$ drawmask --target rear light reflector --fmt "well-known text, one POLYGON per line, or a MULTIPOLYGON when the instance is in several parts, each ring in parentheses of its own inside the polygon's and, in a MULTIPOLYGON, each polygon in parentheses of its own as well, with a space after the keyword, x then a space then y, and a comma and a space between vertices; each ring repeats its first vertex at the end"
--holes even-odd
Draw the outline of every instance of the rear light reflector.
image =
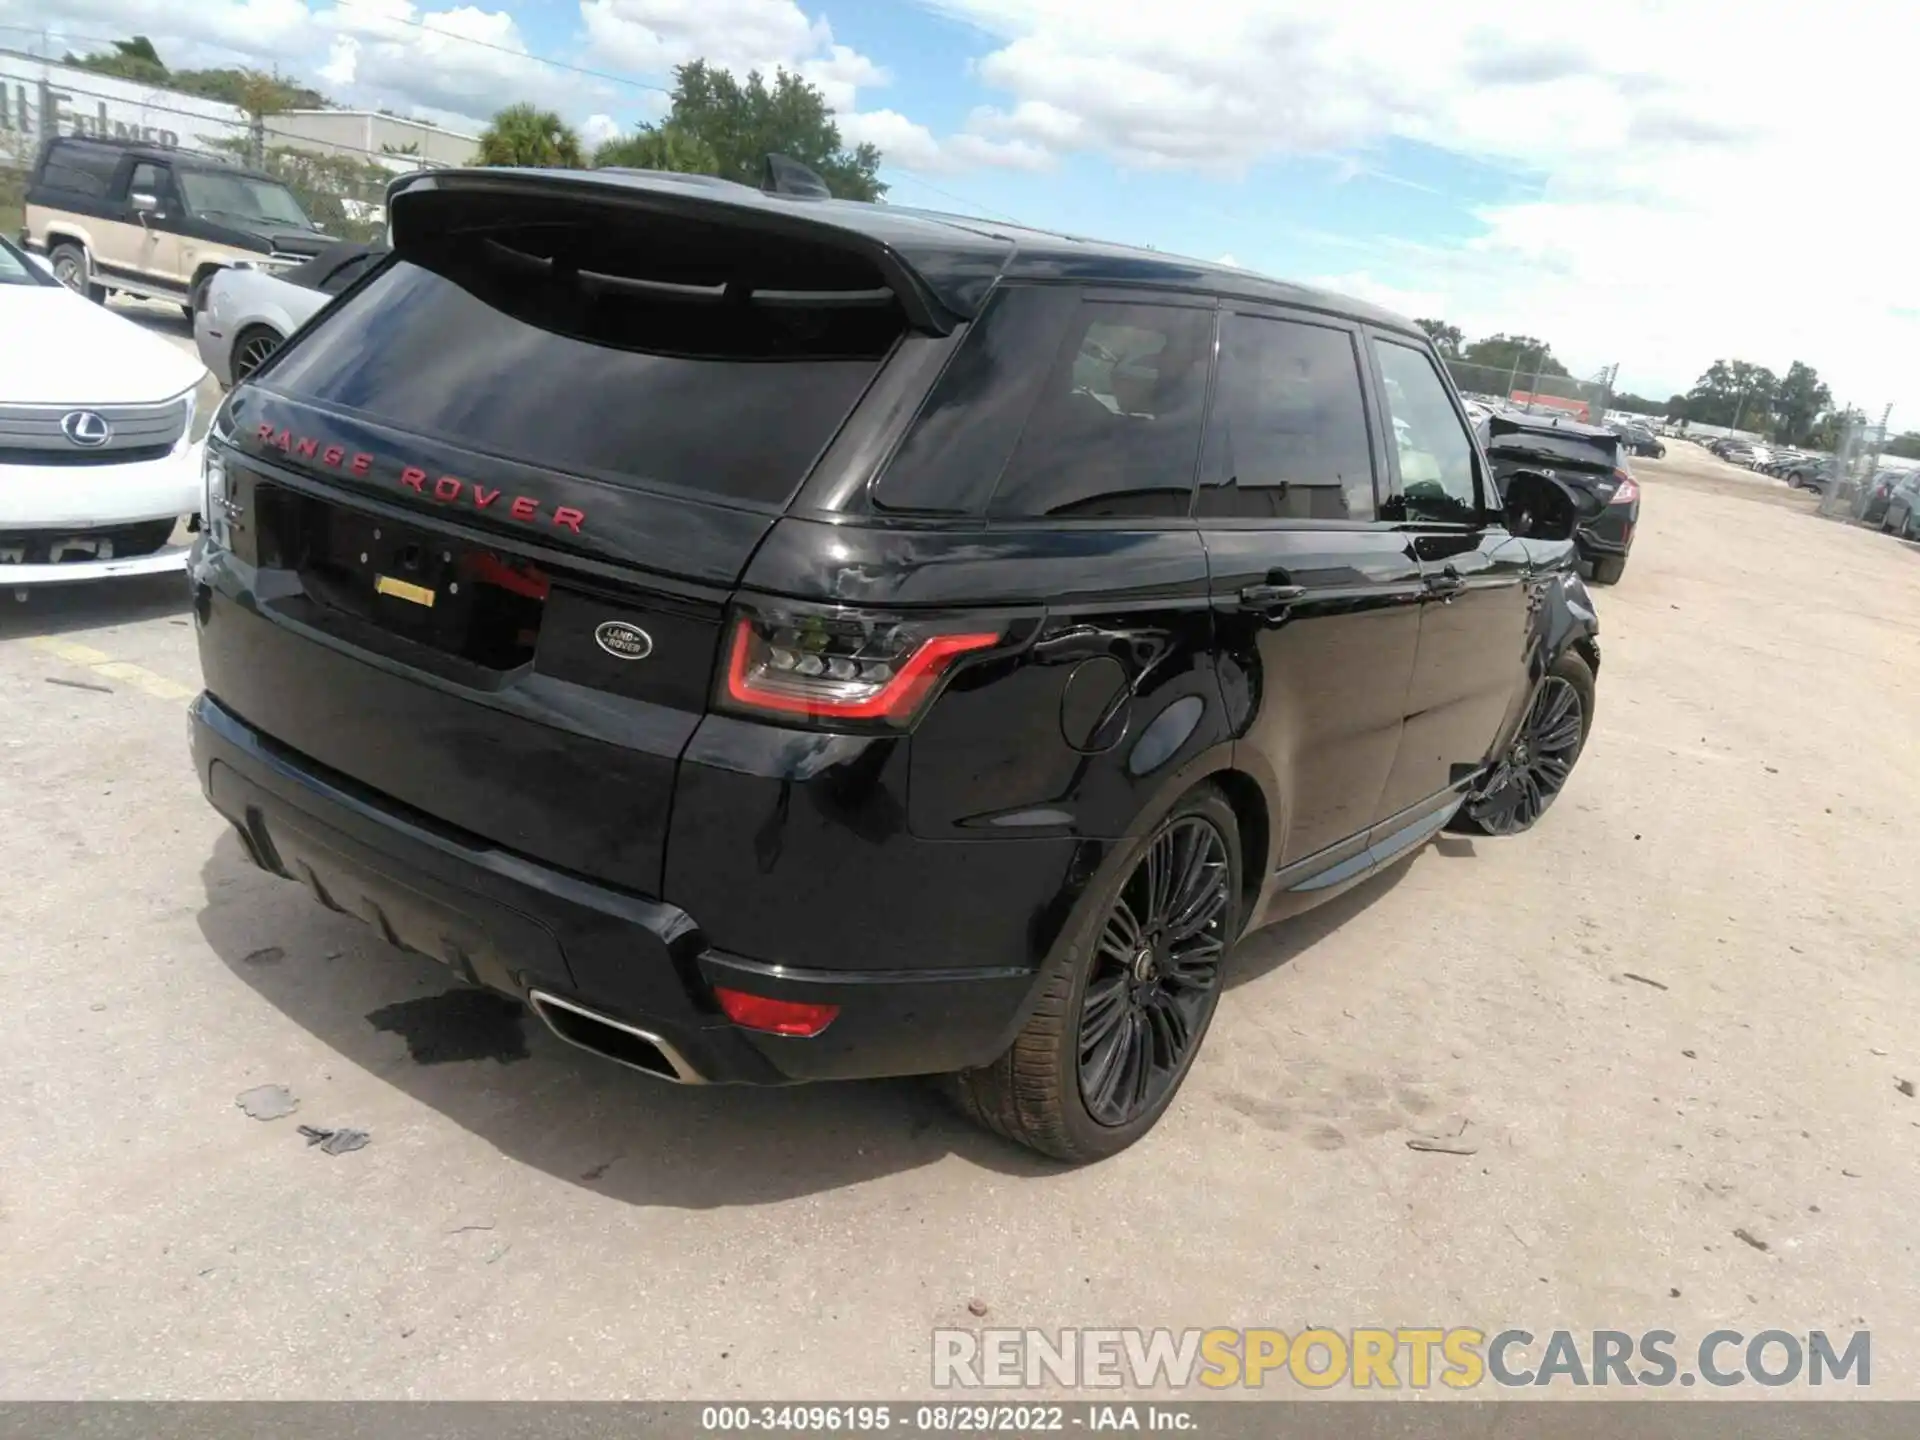
POLYGON ((914 623, 816 612, 737 615, 724 678, 724 698, 734 709, 827 721, 872 722, 904 728, 916 718, 953 663, 966 654, 998 644, 1001 632, 934 633, 914 623))
POLYGON ((1618 486, 1610 500, 1610 504, 1629 504, 1639 499, 1639 487, 1632 476, 1623 471, 1616 471, 1615 476, 1618 481, 1618 486))
POLYGON ((715 995, 724 1013, 736 1024, 749 1029, 791 1037, 810 1037, 820 1034, 839 1014, 839 1005, 780 1000, 716 986, 715 995))

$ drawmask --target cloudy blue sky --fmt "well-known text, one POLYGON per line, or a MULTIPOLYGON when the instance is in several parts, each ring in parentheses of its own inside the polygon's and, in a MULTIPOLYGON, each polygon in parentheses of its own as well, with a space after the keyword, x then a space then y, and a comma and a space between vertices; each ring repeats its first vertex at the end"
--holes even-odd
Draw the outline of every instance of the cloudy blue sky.
POLYGON ((146 32, 174 64, 272 63, 344 100, 469 123, 518 98, 555 106, 595 137, 657 116, 675 63, 698 56, 732 69, 792 67, 824 88, 847 136, 880 145, 895 199, 1115 238, 1327 284, 1482 334, 1497 330, 1543 335, 1578 374, 1618 362, 1622 386, 1660 395, 1684 388, 1716 357, 1817 365, 1844 401, 1896 405, 1895 422, 1920 426, 1920 280, 1899 205, 1911 58, 1920 50, 1920 20, 1909 6, 1778 7, 1737 20, 1706 0, 1627 0, 1568 13, 1467 0, 1436 8, 1399 0, 734 0, 488 0, 457 6, 371 0, 0 0, 0 25, 51 28, 56 43, 146 32))

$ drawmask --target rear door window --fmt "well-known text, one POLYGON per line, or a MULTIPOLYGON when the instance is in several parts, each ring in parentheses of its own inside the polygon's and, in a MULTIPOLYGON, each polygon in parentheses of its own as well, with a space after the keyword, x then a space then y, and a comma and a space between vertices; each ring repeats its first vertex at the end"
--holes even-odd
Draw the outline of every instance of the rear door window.
POLYGON ((105 198, 109 192, 114 173, 122 157, 117 153, 83 145, 56 143, 49 151, 42 174, 42 184, 88 198, 105 198))
POLYGON ((1375 518, 1374 471, 1355 335, 1341 328, 1270 316, 1230 313, 1222 318, 1219 366, 1196 513, 1203 517, 1365 521, 1375 518))
POLYGON ((872 489, 872 503, 884 510, 1021 518, 1183 519, 1189 515, 1215 318, 1211 306, 1090 300, 1069 286, 1015 286, 999 288, 935 386, 901 449, 872 489))
POLYGON ((547 204, 529 221, 509 206, 507 213, 452 211, 424 228, 431 236, 342 303, 287 351, 266 380, 273 388, 484 453, 638 486, 679 490, 754 507, 784 507, 873 378, 903 326, 899 312, 865 292, 845 307, 798 288, 808 279, 785 252, 777 304, 752 304, 751 248, 715 232, 688 238, 684 254, 670 226, 547 204))
POLYGON ((994 516, 1120 519, 1185 517, 1190 511, 1214 332, 1213 311, 1169 305, 1086 302, 1070 324, 988 509, 994 516))

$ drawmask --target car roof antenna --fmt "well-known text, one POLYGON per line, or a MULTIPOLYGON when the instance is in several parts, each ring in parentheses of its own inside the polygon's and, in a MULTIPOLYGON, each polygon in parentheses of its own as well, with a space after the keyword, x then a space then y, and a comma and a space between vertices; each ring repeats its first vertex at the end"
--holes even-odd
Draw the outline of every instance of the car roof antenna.
POLYGON ((822 178, 810 168, 784 155, 769 153, 764 158, 762 188, 763 193, 806 199, 832 199, 832 193, 822 178))

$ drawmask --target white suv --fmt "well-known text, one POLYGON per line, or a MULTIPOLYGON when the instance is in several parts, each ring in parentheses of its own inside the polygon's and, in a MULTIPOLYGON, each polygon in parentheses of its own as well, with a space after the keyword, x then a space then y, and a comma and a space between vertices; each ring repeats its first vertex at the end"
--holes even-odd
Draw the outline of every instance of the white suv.
POLYGON ((59 284, 41 262, 0 239, 0 334, 21 337, 22 343, 0 347, 0 587, 18 590, 35 585, 182 569, 188 548, 180 525, 199 508, 199 446, 194 440, 195 393, 206 372, 197 359, 59 284))

